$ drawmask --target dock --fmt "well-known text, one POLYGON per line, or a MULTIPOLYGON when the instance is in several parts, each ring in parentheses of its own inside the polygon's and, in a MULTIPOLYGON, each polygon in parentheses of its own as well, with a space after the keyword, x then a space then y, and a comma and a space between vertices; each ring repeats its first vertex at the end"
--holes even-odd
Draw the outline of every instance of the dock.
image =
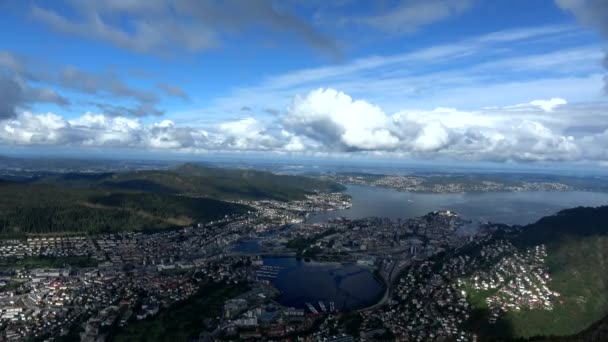
POLYGON ((307 302, 305 304, 308 308, 313 314, 319 314, 319 313, 312 304, 311 304, 307 302))

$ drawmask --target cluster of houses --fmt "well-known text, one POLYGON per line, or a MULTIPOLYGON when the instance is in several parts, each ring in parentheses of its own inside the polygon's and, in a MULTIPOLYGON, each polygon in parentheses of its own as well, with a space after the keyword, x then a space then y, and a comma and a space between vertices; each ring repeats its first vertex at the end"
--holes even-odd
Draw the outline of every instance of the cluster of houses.
POLYGON ((279 338, 294 334, 308 332, 319 318, 313 315, 307 314, 305 310, 282 306, 271 299, 277 296, 275 288, 260 285, 247 292, 235 298, 226 301, 223 310, 223 320, 220 326, 221 332, 227 338, 250 339, 271 338, 279 338))
POLYGON ((79 325, 85 329, 81 337, 85 340, 98 340, 103 327, 119 323, 123 325, 134 320, 141 320, 156 314, 161 310, 190 297, 198 291, 201 281, 229 282, 238 280, 239 274, 230 270, 236 266, 244 263, 244 259, 231 257, 220 260, 209 260, 197 270, 173 272, 158 271, 153 267, 128 269, 121 267, 106 267, 18 270, 14 275, 20 282, 20 286, 11 291, 4 291, 0 289, 0 324, 4 328, 0 332, 0 340, 22 340, 28 338, 61 335, 79 325))
POLYGON ((370 175, 361 176, 345 175, 338 175, 333 177, 333 180, 345 184, 352 184, 384 187, 406 192, 456 193, 473 192, 482 192, 503 191, 512 192, 535 191, 572 191, 573 187, 562 183, 556 182, 523 181, 518 183, 485 180, 473 181, 467 181, 457 180, 445 182, 444 180, 435 183, 433 177, 407 176, 396 176, 388 175, 384 176, 370 175))
POLYGON ((381 317, 385 325, 397 336, 403 339, 415 341, 442 340, 470 341, 474 340, 474 336, 461 328, 462 323, 469 318, 469 304, 461 291, 453 284, 452 279, 466 273, 469 266, 469 258, 465 256, 460 256, 439 263, 428 260, 414 264, 405 271, 394 290, 392 298, 388 306, 380 310, 380 314, 372 313, 372 317, 381 317))
POLYGON ((459 280, 459 285, 463 288, 469 288, 473 291, 488 291, 492 294, 484 298, 491 312, 489 323, 495 323, 502 313, 510 311, 519 311, 523 309, 530 309, 553 310, 555 301, 561 295, 547 286, 551 278, 545 264, 547 253, 545 245, 539 245, 528 249, 522 253, 507 240, 501 240, 486 246, 480 252, 481 261, 493 265, 487 269, 478 269, 469 279, 459 280))
POLYGON ((91 239, 84 236, 59 236, 55 237, 29 237, 25 240, 21 239, 10 239, 0 240, 0 258, 21 258, 34 256, 55 257, 80 256, 85 256, 93 254, 96 249, 91 239))
POLYGON ((310 213, 322 211, 330 211, 350 208, 352 205, 350 196, 342 193, 322 192, 317 192, 312 194, 306 194, 304 199, 300 200, 281 201, 277 200, 263 200, 249 201, 245 200, 237 201, 236 203, 247 205, 255 209, 255 217, 263 219, 265 225, 271 224, 278 225, 303 222, 310 213))
POLYGON ((305 241, 309 242, 305 249, 315 249, 322 255, 336 257, 342 260, 359 260, 364 263, 375 258, 388 258, 397 262, 414 258, 424 259, 447 248, 462 245, 468 241, 467 237, 455 234, 453 232, 467 222, 451 211, 437 211, 424 216, 405 220, 373 217, 352 220, 343 218, 335 219, 325 223, 301 224, 300 229, 284 231, 279 237, 278 241, 305 241))

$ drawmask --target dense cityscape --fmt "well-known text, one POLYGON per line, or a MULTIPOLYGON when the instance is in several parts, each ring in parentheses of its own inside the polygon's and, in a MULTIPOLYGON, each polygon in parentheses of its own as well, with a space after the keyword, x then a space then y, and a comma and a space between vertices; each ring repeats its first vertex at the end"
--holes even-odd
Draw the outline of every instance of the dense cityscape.
POLYGON ((468 292, 492 290, 495 294, 485 299, 492 312, 491 323, 504 311, 530 307, 552 308, 552 302, 559 294, 547 288, 543 262, 546 251, 542 245, 521 255, 506 241, 489 242, 491 225, 483 226, 476 237, 458 232, 472 224, 450 211, 436 211, 419 218, 393 220, 375 217, 352 220, 340 218, 323 223, 307 223, 306 218, 313 212, 350 208, 350 197, 340 193, 317 193, 300 200, 286 202, 267 200, 238 202, 256 209, 248 213, 179 229, 154 233, 128 232, 110 234, 41 236, 24 239, 5 239, 0 246, 0 260, 7 266, 3 272, 0 304, 3 339, 11 340, 76 335, 83 341, 100 341, 111 337, 135 322, 152 319, 161 312, 196 295, 202 289, 217 284, 235 287, 234 297, 224 298, 221 317, 211 317, 198 335, 202 340, 213 337, 250 339, 301 336, 326 341, 373 340, 374 336, 402 337, 420 341, 449 336, 461 341, 472 340, 475 336, 462 330, 461 325, 469 316, 468 292), (271 281, 280 271, 280 267, 265 266, 263 256, 290 257, 354 264, 372 271, 385 288, 371 306, 359 309, 357 328, 348 328, 343 319, 353 314, 334 301, 306 303, 305 307, 286 307, 277 302, 280 293, 271 281), (448 251, 456 251, 472 245, 484 245, 476 260, 462 254, 437 263, 433 258, 448 251), (240 252, 234 246, 253 239, 259 243, 259 252, 240 252), (487 271, 478 271, 476 265, 488 263, 487 258, 503 258, 487 271))
POLYGON ((1 342, 608 342, 608 0, 339 0, 335 1, 297 0, 0 0, 0 333, 1 342))

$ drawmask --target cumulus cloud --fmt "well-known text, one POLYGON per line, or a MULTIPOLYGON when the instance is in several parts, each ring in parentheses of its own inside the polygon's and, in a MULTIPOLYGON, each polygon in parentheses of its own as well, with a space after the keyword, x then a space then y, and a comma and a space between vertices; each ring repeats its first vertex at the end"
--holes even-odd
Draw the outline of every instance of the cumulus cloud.
POLYGON ((25 112, 15 118, 7 122, 4 126, 0 136, 5 143, 10 143, 32 145, 53 145, 70 143, 69 136, 64 133, 67 126, 66 121, 60 116, 52 113, 40 114, 36 115, 28 112, 25 112))
POLYGON ((281 149, 280 141, 270 133, 266 126, 254 118, 249 117, 239 120, 226 122, 219 125, 219 135, 216 136, 216 143, 223 148, 243 151, 268 150, 274 150, 281 149))
POLYGON ((284 153, 357 154, 361 155, 380 154, 405 158, 434 158, 468 160, 534 162, 543 161, 608 161, 608 104, 602 103, 580 105, 570 104, 557 97, 546 100, 535 100, 528 103, 499 107, 489 107, 474 111, 442 107, 431 110, 404 110, 390 114, 366 100, 354 99, 345 93, 332 89, 318 89, 294 98, 291 105, 281 114, 270 121, 261 121, 251 116, 200 127, 179 125, 169 119, 145 124, 137 118, 117 117, 96 113, 86 113, 79 117, 68 120, 52 113, 37 114, 26 112, 0 120, 0 143, 24 145, 106 146, 192 152, 209 151, 259 151, 284 153))
POLYGON ((420 151, 428 152, 429 151, 435 151, 439 150, 443 148, 448 144, 449 140, 449 133, 445 126, 440 122, 437 121, 424 126, 421 130, 418 135, 414 141, 413 146, 415 150, 420 151))
MULTIPOLYGON (((324 151, 351 151, 396 152, 407 155, 426 158, 440 157, 462 159, 504 161, 508 160, 527 161, 595 159, 598 151, 589 141, 598 142, 600 137, 596 132, 582 130, 575 137, 565 132, 577 125, 578 119, 596 124, 608 130, 608 114, 597 114, 602 110, 592 110, 575 106, 561 109, 550 116, 545 114, 568 103, 559 97, 546 100, 534 100, 529 103, 510 106, 486 108, 478 111, 462 111, 452 108, 439 108, 429 111, 404 110, 389 116, 378 107, 361 100, 354 100, 347 95, 331 89, 319 89, 303 97, 296 97, 283 120, 285 127, 296 134, 319 144, 324 151)), ((597 108, 606 108, 600 103, 597 108)))
POLYGON ((317 89, 304 97, 296 96, 284 119, 285 126, 292 129, 298 134, 321 142, 331 147, 346 151, 359 150, 390 149, 395 147, 399 140, 386 128, 389 119, 383 111, 378 107, 361 100, 353 100, 350 96, 332 89, 317 89))

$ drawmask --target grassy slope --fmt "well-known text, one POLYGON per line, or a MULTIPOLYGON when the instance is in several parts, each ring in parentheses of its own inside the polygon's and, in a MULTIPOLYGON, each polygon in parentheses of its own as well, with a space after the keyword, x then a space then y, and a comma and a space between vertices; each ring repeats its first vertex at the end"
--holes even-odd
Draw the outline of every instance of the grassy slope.
POLYGON ((505 317, 511 325, 514 337, 524 337, 574 334, 586 328, 594 322, 600 319, 608 313, 608 298, 607 277, 608 271, 606 263, 608 259, 608 236, 600 237, 596 236, 569 240, 562 243, 558 246, 549 247, 548 265, 553 278, 548 287, 560 293, 560 302, 555 307, 553 311, 537 310, 525 310, 519 313, 510 313, 505 317))
MULTIPOLYGON (((548 254, 547 266, 552 277, 549 288, 560 293, 560 303, 556 305, 553 311, 537 310, 523 310, 518 313, 508 313, 499 324, 508 327, 508 335, 514 338, 527 338, 535 336, 555 336, 576 334, 608 314, 608 206, 599 208, 577 208, 564 211, 557 215, 544 218, 534 224, 525 227, 522 233, 514 242, 522 248, 543 243, 547 244, 548 254)), ((496 338, 501 335, 492 335, 492 330, 497 333, 498 329, 487 329, 482 325, 482 329, 490 334, 487 338, 496 338)))
POLYGON ((553 342, 601 342, 608 341, 608 315, 601 320, 595 323, 591 326, 583 331, 573 335, 560 337, 552 337, 533 339, 534 341, 553 342))

